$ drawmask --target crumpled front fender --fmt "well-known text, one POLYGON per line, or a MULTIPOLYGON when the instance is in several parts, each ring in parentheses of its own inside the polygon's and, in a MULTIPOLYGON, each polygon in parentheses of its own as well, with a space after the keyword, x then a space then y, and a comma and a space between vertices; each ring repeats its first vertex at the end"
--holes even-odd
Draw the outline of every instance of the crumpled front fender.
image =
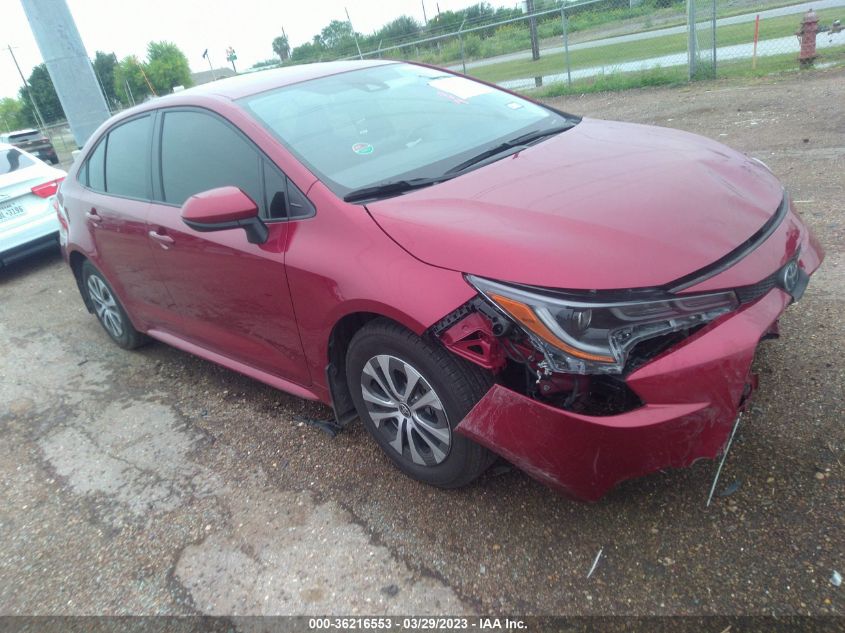
POLYGON ((455 429, 497 453, 533 477, 569 495, 584 500, 596 500, 621 481, 666 468, 682 468, 701 458, 714 458, 723 450, 739 409, 754 384, 750 371, 758 341, 769 331, 790 302, 790 296, 776 288, 763 298, 719 319, 680 344, 627 376, 627 383, 646 404, 626 413, 602 417, 583 415, 556 408, 495 384, 455 429))

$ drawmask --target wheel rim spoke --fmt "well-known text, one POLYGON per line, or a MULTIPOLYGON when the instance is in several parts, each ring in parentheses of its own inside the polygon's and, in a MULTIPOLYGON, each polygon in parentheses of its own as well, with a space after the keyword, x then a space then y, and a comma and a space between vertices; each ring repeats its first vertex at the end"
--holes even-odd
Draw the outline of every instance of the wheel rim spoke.
POLYGON ((407 419, 400 417, 397 427, 395 437, 390 443, 390 444, 400 455, 403 454, 403 445, 408 424, 407 419))
POLYGON ((379 374, 378 365, 372 360, 364 366, 364 373, 375 381, 387 397, 386 399, 379 396, 379 400, 375 402, 377 404, 383 401, 388 405, 394 405, 395 401, 393 395, 383 379, 379 374))
POLYGON ((399 391, 394 383, 390 365, 391 363, 392 357, 381 355, 376 357, 376 361, 382 372, 386 386, 387 386, 386 393, 394 398, 398 399, 401 398, 399 391))
POLYGON ((407 441, 413 462, 420 465, 428 465, 423 455, 421 455, 417 447, 414 437, 417 434, 413 432, 414 430, 411 423, 406 425, 407 441))
POLYGON ((416 430, 415 436, 420 438, 425 444, 433 456, 433 461, 436 463, 442 462, 446 455, 440 447, 439 443, 433 440, 418 428, 416 430))
POLYGON ((366 385, 362 385, 362 394, 365 401, 383 407, 396 407, 396 403, 381 396, 375 393, 366 385))
POLYGON ((426 433, 432 436, 441 443, 448 444, 450 440, 450 431, 446 428, 436 426, 425 420, 419 415, 415 414, 413 420, 417 428, 422 431, 420 435, 426 439, 426 433))
POLYGON ((371 418, 376 426, 378 427, 384 420, 393 419, 400 417, 398 410, 394 410, 385 412, 371 411, 369 413, 371 418))
POLYGON ((413 412, 417 412, 426 407, 430 407, 442 411, 442 405, 434 390, 430 390, 423 394, 420 398, 410 405, 410 407, 413 412))

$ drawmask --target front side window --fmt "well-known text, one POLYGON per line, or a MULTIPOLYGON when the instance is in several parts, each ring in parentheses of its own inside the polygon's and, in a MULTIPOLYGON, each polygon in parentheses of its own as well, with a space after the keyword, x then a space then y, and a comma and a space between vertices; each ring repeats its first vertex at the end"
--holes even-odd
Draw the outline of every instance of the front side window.
POLYGON ((561 114, 490 86, 434 69, 396 62, 310 80, 242 98, 239 103, 319 177, 335 193, 341 197, 353 190, 399 179, 436 178, 480 152, 520 135, 575 122, 561 114))
POLYGON ((124 197, 145 199, 149 197, 148 188, 150 126, 152 118, 148 115, 120 125, 109 132, 106 142, 99 145, 106 145, 105 168, 105 191, 110 194, 124 197))
POLYGON ((161 146, 162 202, 180 206, 191 196, 207 190, 225 186, 234 186, 239 188, 251 198, 263 211, 264 197, 261 182, 261 159, 257 151, 229 125, 211 115, 193 111, 170 111, 164 113, 161 146))

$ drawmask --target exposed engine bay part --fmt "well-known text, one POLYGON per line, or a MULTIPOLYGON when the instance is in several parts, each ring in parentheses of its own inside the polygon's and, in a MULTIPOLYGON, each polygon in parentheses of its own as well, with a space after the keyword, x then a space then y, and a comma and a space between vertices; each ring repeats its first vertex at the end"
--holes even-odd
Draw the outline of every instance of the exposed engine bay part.
MULTIPOLYGON (((478 297, 460 307, 432 327, 429 332, 453 353, 494 373, 498 383, 531 398, 560 409, 597 416, 612 415, 632 410, 642 405, 641 400, 626 384, 622 376, 600 375, 580 375, 554 371, 542 349, 537 349, 525 333, 503 315, 478 297)), ((644 355, 653 350, 645 350, 644 355)))

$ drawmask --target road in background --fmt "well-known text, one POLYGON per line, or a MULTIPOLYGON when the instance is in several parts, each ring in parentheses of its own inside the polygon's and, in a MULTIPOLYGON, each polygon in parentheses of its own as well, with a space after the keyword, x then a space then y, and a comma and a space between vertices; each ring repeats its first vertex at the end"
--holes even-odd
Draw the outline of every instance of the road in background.
MULTIPOLYGON (((845 6, 845 0, 820 0, 816 2, 808 2, 751 13, 717 19, 716 26, 754 22, 759 13, 761 21, 769 18, 806 12, 811 8, 817 11, 824 9, 845 6)), ((644 40, 669 35, 683 34, 687 32, 687 25, 679 25, 634 33, 570 44, 569 52, 585 49, 644 40)), ((466 63, 466 70, 504 62, 531 59, 531 51, 527 50, 481 59, 466 63)), ((546 46, 541 49, 541 55, 564 53, 563 45, 546 46)), ((462 64, 449 65, 449 70, 462 71, 462 64)), ((797 20, 796 28, 801 21, 797 20)))

